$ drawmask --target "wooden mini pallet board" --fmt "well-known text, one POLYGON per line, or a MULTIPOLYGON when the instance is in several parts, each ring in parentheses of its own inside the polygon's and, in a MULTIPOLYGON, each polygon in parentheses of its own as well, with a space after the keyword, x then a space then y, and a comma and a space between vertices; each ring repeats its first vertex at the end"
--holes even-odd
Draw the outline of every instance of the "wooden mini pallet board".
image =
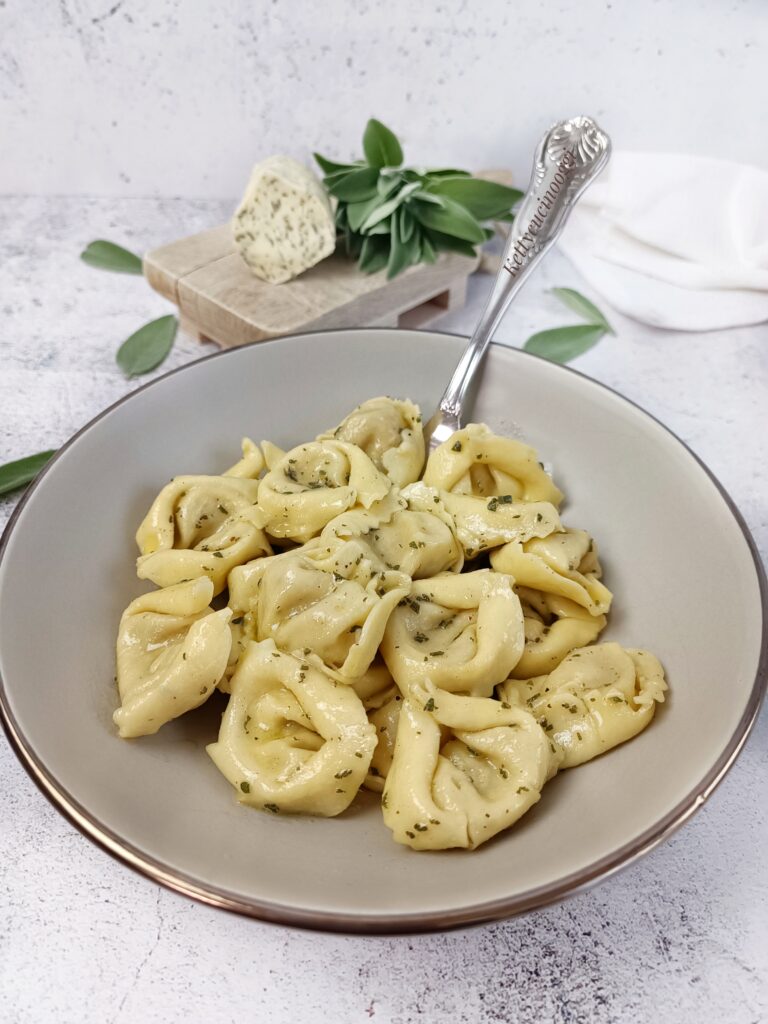
POLYGON ((210 340, 225 348, 305 330, 363 326, 421 327, 465 301, 467 278, 476 268, 479 260, 443 252, 434 264, 414 266, 388 282, 384 270, 369 276, 359 271, 354 262, 336 253, 286 284, 271 285, 255 277, 237 252, 229 223, 161 247, 144 256, 144 274, 153 288, 178 306, 183 329, 202 340, 210 340))

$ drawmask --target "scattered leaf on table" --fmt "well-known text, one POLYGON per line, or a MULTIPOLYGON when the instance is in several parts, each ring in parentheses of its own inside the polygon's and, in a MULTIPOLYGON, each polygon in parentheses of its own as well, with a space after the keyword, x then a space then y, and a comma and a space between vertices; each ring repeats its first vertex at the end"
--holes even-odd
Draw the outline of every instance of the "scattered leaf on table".
POLYGON ((129 337, 120 347, 116 356, 117 363, 129 378, 149 372, 163 362, 172 348, 178 327, 178 319, 172 315, 167 315, 146 324, 129 337))
POLYGON ((90 266, 115 272, 142 275, 142 262, 139 256, 120 246, 105 240, 97 240, 90 243, 81 254, 81 259, 90 266))
POLYGON ((26 485, 34 479, 55 453, 55 450, 48 450, 10 462, 0 467, 0 495, 8 493, 26 485))
POLYGON ((400 166, 403 161, 403 153, 400 143, 392 131, 376 119, 369 119, 363 137, 363 148, 366 160, 370 167, 375 168, 400 166))
POLYGON ((581 324, 556 328, 536 333, 527 340, 523 347, 527 351, 558 363, 566 363, 581 355, 595 345, 605 333, 605 329, 602 325, 581 324))
POLYGON ((588 299, 576 290, 568 288, 552 288, 552 293, 569 308, 584 317, 590 324, 602 327, 607 333, 615 334, 615 332, 601 311, 588 299))

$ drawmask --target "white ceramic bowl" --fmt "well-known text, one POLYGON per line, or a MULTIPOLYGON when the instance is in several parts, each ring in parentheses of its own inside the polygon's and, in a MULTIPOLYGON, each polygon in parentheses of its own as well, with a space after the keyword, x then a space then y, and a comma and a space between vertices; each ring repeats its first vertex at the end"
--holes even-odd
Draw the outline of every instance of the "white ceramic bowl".
POLYGON ((159 882, 212 904, 279 922, 347 931, 427 930, 498 918, 561 898, 627 864, 661 840, 700 806, 732 763, 757 712, 765 684, 764 577, 745 526, 725 493, 693 454, 659 423, 620 396, 579 374, 515 350, 492 346, 473 418, 530 441, 554 467, 556 480, 568 497, 563 519, 596 534, 615 602, 607 637, 655 651, 665 666, 672 691, 650 728, 634 741, 549 783, 540 802, 518 825, 475 852, 414 853, 393 843, 373 796, 363 796, 337 820, 275 817, 240 807, 203 748, 215 736, 223 700, 166 726, 156 736, 126 743, 115 736, 114 638, 122 609, 146 587, 134 577, 134 531, 158 489, 176 473, 216 473, 236 459, 241 435, 291 446, 334 424, 357 402, 384 393, 410 397, 431 413, 465 340, 440 334, 368 329, 313 334, 245 347, 201 360, 143 387, 102 414, 66 444, 19 505, 0 547, 0 703, 8 735, 24 765, 57 807, 103 848, 159 882))

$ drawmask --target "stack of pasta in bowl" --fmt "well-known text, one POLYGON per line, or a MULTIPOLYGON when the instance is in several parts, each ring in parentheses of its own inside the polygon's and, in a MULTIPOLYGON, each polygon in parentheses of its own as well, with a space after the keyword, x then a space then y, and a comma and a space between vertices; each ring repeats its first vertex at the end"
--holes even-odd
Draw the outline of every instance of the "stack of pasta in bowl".
POLYGON ((162 725, 208 700, 217 689, 229 695, 218 738, 207 751, 242 803, 268 812, 338 816, 363 787, 381 794, 382 814, 396 841, 418 850, 476 847, 511 825, 539 800, 544 785, 561 769, 576 767, 642 731, 667 690, 662 667, 651 653, 598 641, 612 597, 602 580, 596 544, 587 532, 562 525, 558 510, 563 497, 529 446, 471 423, 425 458, 420 411, 413 403, 381 397, 364 402, 335 428, 287 452, 245 439, 242 459, 221 476, 181 476, 164 487, 138 530, 138 575, 160 588, 135 599, 122 616, 117 645, 117 676, 121 705, 113 717, 123 738, 155 733, 162 725))

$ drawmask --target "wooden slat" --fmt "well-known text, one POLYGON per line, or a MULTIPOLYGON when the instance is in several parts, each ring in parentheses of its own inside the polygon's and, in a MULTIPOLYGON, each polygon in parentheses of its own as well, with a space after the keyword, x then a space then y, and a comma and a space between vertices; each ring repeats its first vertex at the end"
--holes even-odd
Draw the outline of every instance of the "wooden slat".
POLYGON ((462 303, 467 278, 479 261, 456 254, 442 253, 435 264, 413 267, 389 282, 383 270, 373 275, 362 274, 351 260, 335 254, 292 281, 279 285, 267 284, 254 276, 236 251, 229 223, 152 251, 144 258, 144 272, 152 287, 179 306, 182 321, 198 335, 228 347, 313 328, 396 325, 405 317, 422 325, 446 310, 439 300, 462 303))

